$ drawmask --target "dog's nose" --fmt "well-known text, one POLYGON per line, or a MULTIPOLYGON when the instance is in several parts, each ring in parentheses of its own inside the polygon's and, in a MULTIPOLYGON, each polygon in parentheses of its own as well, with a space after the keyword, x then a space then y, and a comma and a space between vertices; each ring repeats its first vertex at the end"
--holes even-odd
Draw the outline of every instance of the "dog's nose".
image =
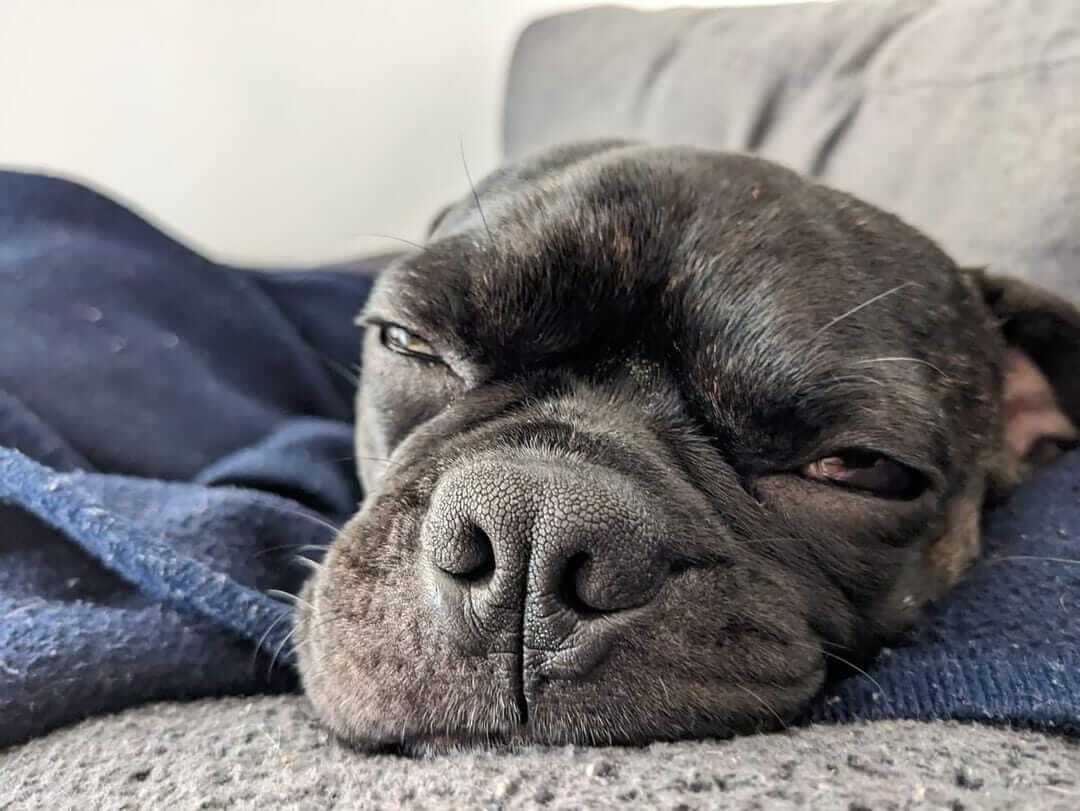
POLYGON ((487 460, 473 462, 446 473, 437 486, 419 536, 439 600, 439 611, 455 639, 473 653, 515 644, 508 636, 520 635, 526 650, 556 653, 567 646, 571 635, 578 665, 600 660, 613 624, 596 622, 597 618, 648 604, 657 593, 668 570, 661 559, 661 534, 645 493, 628 478, 612 470, 559 460, 526 458, 511 461, 487 460))

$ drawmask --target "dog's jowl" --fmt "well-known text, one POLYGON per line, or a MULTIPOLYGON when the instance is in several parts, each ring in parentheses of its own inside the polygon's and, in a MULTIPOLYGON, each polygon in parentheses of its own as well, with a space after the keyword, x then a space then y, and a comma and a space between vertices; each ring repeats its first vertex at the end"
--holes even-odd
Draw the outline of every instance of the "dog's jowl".
POLYGON ((297 629, 303 683, 320 716, 337 734, 358 745, 423 751, 457 744, 523 742, 629 743, 765 729, 797 713, 821 690, 830 660, 863 661, 915 621, 926 602, 943 596, 979 554, 979 512, 1036 464, 1076 441, 1080 408, 1080 314, 1066 302, 1019 282, 957 267, 933 243, 891 215, 761 160, 712 152, 608 142, 565 147, 498 172, 441 216, 425 247, 399 259, 381 278, 363 314, 363 378, 357 398, 357 457, 367 500, 334 541, 321 571, 306 586, 297 629))

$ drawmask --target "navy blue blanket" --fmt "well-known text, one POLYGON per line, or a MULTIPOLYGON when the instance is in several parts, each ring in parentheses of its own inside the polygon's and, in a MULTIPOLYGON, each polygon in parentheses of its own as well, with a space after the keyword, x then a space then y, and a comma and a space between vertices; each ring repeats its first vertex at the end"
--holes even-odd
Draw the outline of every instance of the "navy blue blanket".
MULTIPOLYGON (((309 272, 262 273, 208 262, 101 195, 61 180, 0 172, 0 747, 83 717, 155 699, 294 689, 288 606, 267 595, 272 590, 294 593, 308 571, 293 561, 298 550, 314 557, 360 501, 352 463, 350 367, 358 361, 358 336, 352 324, 380 260, 309 272)), ((886 652, 869 674, 842 682, 810 713, 816 720, 899 717, 948 717, 1001 721, 1080 731, 1080 454, 1073 454, 1029 484, 989 519, 988 557, 953 597, 925 622, 910 645, 886 652)))

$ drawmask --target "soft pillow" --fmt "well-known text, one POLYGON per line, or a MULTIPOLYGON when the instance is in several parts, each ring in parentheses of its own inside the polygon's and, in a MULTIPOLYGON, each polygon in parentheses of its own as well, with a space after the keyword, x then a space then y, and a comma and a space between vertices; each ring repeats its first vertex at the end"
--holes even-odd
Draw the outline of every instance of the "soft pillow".
POLYGON ((961 264, 984 265, 1043 284, 1080 301, 1080 4, 1070 0, 972 0, 944 3, 928 0, 857 1, 746 8, 685 9, 643 12, 605 6, 544 19, 526 29, 515 51, 506 94, 503 147, 510 158, 570 139, 617 136, 758 153, 894 212, 935 238, 961 264))

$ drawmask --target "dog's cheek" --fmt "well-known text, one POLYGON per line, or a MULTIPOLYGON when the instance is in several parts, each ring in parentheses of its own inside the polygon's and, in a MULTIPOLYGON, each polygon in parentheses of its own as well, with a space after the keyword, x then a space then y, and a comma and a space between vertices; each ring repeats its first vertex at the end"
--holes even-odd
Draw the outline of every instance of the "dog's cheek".
POLYGON ((981 496, 977 488, 955 498, 946 512, 944 528, 930 533, 924 543, 909 550, 912 554, 907 564, 901 567, 892 588, 867 613, 880 641, 886 641, 909 629, 919 618, 926 605, 942 597, 958 584, 979 556, 981 549, 981 496))
POLYGON ((342 739, 365 748, 408 743, 446 731, 467 735, 471 727, 489 731, 509 728, 514 722, 516 709, 507 690, 509 679, 506 660, 489 658, 464 659, 433 620, 433 600, 417 573, 416 539, 419 523, 415 513, 388 510, 387 505, 401 503, 390 494, 375 499, 374 515, 363 512, 343 530, 305 596, 313 606, 300 623, 300 668, 304 689, 321 719, 342 739))
POLYGON ((950 507, 948 527, 945 534, 932 543, 927 551, 926 558, 930 569, 934 574, 942 594, 956 585, 979 556, 981 549, 981 506, 983 499, 981 492, 966 494, 956 498, 950 507))
POLYGON ((807 575, 817 572, 826 577, 821 592, 843 600, 858 619, 854 624, 820 628, 821 636, 856 651, 871 651, 905 631, 917 620, 925 604, 947 591, 978 552, 977 508, 973 532, 970 504, 979 504, 977 492, 952 502, 952 508, 942 508, 932 491, 910 502, 887 502, 787 477, 775 477, 759 484, 759 491, 768 508, 784 515, 786 525, 800 528, 803 540, 799 552, 807 557, 800 562, 807 575))
POLYGON ((390 599, 416 604, 404 574, 408 549, 395 541, 403 527, 394 527, 365 511, 348 523, 333 543, 322 568, 310 582, 301 596, 311 605, 298 621, 299 663, 303 686, 321 718, 340 736, 355 743, 380 740, 387 733, 378 722, 380 717, 404 720, 412 727, 419 700, 416 679, 396 677, 398 688, 391 697, 378 687, 399 675, 417 671, 411 618, 390 599))
POLYGON ((369 329, 369 335, 365 337, 364 372, 354 401, 356 420, 354 443, 357 455, 357 469, 365 493, 374 492, 379 486, 389 458, 399 445, 418 427, 442 412, 462 392, 463 384, 445 365, 425 363, 393 354, 379 344, 377 332, 369 329))
POLYGON ((378 415, 369 408, 369 399, 366 393, 366 387, 362 384, 357 390, 354 402, 355 423, 354 430, 354 447, 356 455, 356 470, 364 493, 369 493, 375 490, 386 466, 384 461, 387 457, 380 438, 383 432, 379 430, 378 415))
POLYGON ((759 478, 756 488, 761 504, 771 514, 775 534, 799 540, 791 548, 789 566, 795 571, 820 574, 832 588, 839 588, 850 603, 861 611, 878 602, 891 588, 905 569, 918 563, 920 546, 925 538, 935 535, 936 499, 930 492, 911 501, 889 501, 806 480, 792 474, 759 478))
POLYGON ((589 680, 570 684, 552 683, 544 695, 538 722, 559 740, 567 728, 579 730, 579 741, 641 743, 651 740, 724 735, 778 725, 777 716, 787 720, 819 690, 825 671, 819 644, 809 627, 810 593, 802 583, 781 573, 736 564, 733 568, 690 568, 667 585, 649 610, 630 623, 608 659, 589 680))
POLYGON ((651 651, 655 675, 668 681, 669 691, 675 695, 674 709, 691 708, 701 715, 728 719, 738 728, 741 718, 755 722, 775 712, 786 718, 795 711, 818 689, 824 670, 820 644, 810 626, 819 612, 832 610, 827 600, 815 600, 812 586, 801 578, 770 566, 744 562, 725 569, 690 569, 667 589, 658 605, 658 618, 640 638, 644 643, 643 651, 651 651))

